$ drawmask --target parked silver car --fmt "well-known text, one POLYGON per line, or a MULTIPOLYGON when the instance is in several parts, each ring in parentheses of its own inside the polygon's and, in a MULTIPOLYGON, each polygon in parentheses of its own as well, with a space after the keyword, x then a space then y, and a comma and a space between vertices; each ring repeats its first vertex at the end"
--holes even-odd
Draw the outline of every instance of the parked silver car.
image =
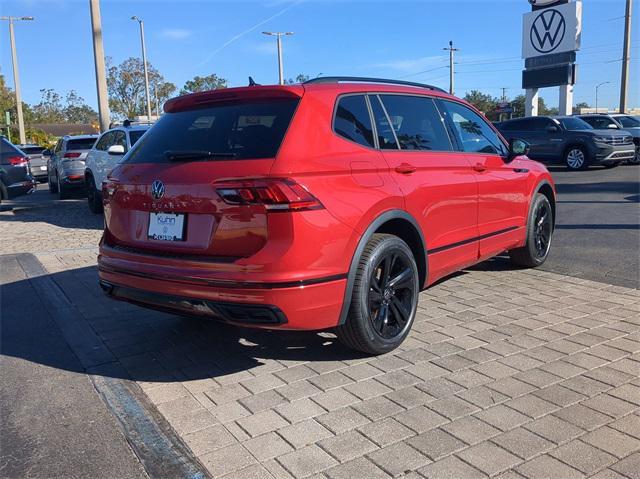
POLYGON ((64 199, 68 198, 72 190, 84 189, 85 185, 85 158, 97 139, 99 135, 77 135, 75 136, 65 136, 58 141, 53 151, 46 151, 42 154, 50 153, 48 164, 48 177, 49 191, 52 193, 57 193, 60 199, 64 199))
POLYGON ((42 153, 47 148, 34 144, 22 144, 20 145, 16 145, 29 159, 31 169, 31 173, 34 178, 40 182, 46 182, 48 175, 47 158, 42 153))

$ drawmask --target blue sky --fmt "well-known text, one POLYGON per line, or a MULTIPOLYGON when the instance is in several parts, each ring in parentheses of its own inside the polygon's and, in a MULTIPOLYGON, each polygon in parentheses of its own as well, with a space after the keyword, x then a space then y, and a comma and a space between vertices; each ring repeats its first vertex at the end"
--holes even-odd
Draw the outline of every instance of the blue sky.
MULTIPOLYGON (((531 9, 526 0, 480 1, 459 0, 408 2, 396 0, 379 1, 281 0, 224 2, 220 1, 127 1, 103 0, 101 5, 105 53, 118 63, 130 56, 140 56, 138 25, 129 19, 134 14, 144 19, 149 61, 180 88, 192 76, 215 73, 228 79, 232 86, 245 85, 249 74, 262 84, 277 82, 275 38, 261 35, 262 30, 293 31, 295 35, 284 39, 284 76, 294 77, 299 73, 307 74, 373 76, 421 81, 448 87, 447 53, 442 50, 451 39, 460 50, 457 57, 456 94, 460 96, 474 88, 498 97, 505 86, 509 97, 520 94, 522 14, 531 9)), ((23 97, 29 103, 38 102, 41 88, 53 88, 62 93, 74 88, 90 105, 96 106, 95 85, 88 0, 1 0, 1 15, 33 15, 36 21, 16 23, 16 32, 23 97)), ((618 102, 622 49, 624 0, 585 0, 583 8, 582 50, 578 55, 579 73, 574 102, 594 103, 594 87, 597 82, 611 81, 600 89, 600 105, 614 107, 618 102)), ((638 10, 635 8, 629 106, 640 107, 638 10)), ((7 22, 0 22, 0 67, 9 84, 13 85, 7 22)), ((548 105, 557 105, 558 88, 540 90, 548 105)))

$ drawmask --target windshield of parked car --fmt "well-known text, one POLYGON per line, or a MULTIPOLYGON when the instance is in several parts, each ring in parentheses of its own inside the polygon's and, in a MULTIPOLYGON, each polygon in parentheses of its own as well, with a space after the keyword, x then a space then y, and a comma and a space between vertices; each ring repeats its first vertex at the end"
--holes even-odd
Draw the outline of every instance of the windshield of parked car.
POLYGON ((640 121, 637 119, 630 116, 620 116, 615 118, 620 122, 623 127, 628 128, 633 128, 640 127, 640 121))
POLYGON ((220 161, 226 159, 255 159, 275 157, 298 103, 298 99, 272 99, 267 100, 226 103, 197 109, 165 114, 132 149, 124 163, 161 163, 173 161, 220 161))
POLYGON ((558 118, 557 120, 563 127, 565 129, 570 131, 575 130, 589 130, 594 128, 586 122, 581 119, 577 118, 558 118))
POLYGON ((96 142, 96 138, 86 138, 82 139, 72 139, 67 141, 66 150, 87 150, 91 149, 93 145, 96 142))
POLYGON ((134 130, 129 132, 131 146, 133 146, 140 138, 146 131, 147 130, 134 130))

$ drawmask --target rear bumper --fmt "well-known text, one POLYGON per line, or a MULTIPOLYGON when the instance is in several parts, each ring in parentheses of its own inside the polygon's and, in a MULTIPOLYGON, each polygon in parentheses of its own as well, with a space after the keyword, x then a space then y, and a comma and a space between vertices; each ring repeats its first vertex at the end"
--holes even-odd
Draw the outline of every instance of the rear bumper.
POLYGON ((154 275, 138 271, 110 267, 99 257, 99 277, 102 288, 113 299, 125 301, 149 308, 185 315, 201 316, 246 326, 275 329, 320 330, 334 327, 338 324, 346 283, 346 275, 291 282, 272 282, 250 283, 246 282, 175 276, 171 277, 154 275))
POLYGON ((11 198, 27 194, 30 194, 34 192, 37 186, 36 180, 31 179, 11 184, 6 187, 8 195, 11 198))

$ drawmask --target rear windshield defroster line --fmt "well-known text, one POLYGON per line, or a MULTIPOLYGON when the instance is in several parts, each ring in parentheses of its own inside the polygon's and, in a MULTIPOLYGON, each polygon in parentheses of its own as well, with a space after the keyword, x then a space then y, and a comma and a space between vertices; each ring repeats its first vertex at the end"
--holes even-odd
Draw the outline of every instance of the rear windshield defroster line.
POLYGON ((271 158, 275 157, 300 99, 262 99, 258 101, 233 102, 202 107, 197 109, 165 114, 133 147, 124 163, 166 163, 175 161, 232 160, 271 158))

